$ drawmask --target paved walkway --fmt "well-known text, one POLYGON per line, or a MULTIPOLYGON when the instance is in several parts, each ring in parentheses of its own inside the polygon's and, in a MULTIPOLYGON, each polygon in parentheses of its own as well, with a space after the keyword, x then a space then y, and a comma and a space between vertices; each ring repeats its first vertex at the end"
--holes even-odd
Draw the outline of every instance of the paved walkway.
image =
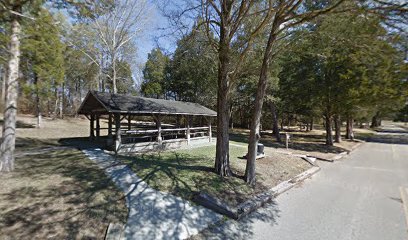
POLYGON ((144 240, 155 239, 184 239, 196 234, 210 224, 214 223, 222 219, 221 215, 215 213, 210 210, 203 207, 194 205, 178 197, 152 189, 128 167, 115 160, 115 157, 105 153, 99 149, 87 149, 82 151, 92 160, 105 170, 106 174, 111 177, 115 184, 126 193, 126 201, 129 213, 124 233, 124 239, 140 239, 144 240))

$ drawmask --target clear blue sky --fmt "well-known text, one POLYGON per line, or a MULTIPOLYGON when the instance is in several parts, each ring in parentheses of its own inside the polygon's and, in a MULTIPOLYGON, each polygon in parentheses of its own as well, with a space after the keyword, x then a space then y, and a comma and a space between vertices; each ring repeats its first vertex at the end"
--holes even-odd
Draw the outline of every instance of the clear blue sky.
POLYGON ((137 58, 140 63, 144 63, 147 59, 148 53, 154 48, 158 46, 165 50, 170 52, 174 51, 176 43, 174 38, 168 37, 163 37, 164 32, 160 29, 168 27, 168 22, 166 18, 161 14, 154 3, 149 3, 152 4, 152 16, 149 24, 145 28, 143 34, 137 39, 135 39, 136 45, 138 49, 138 54, 137 58))

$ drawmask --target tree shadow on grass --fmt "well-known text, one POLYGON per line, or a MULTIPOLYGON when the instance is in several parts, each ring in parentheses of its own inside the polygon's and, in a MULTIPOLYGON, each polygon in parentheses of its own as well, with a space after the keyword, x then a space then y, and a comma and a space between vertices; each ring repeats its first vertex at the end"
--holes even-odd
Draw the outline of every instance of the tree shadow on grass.
MULTIPOLYGON (((248 198, 251 193, 247 192, 251 189, 238 177, 221 178, 213 172, 213 159, 197 155, 187 154, 182 154, 175 152, 169 153, 144 154, 133 156, 118 156, 118 159, 132 169, 141 180, 137 183, 127 195, 136 196, 131 203, 134 206, 138 206, 138 210, 130 214, 130 225, 139 226, 144 226, 139 230, 150 239, 168 239, 175 238, 175 233, 182 232, 186 224, 195 224, 202 229, 210 222, 215 223, 214 219, 210 221, 215 215, 207 210, 205 211, 198 207, 190 208, 195 204, 190 204, 180 199, 185 199, 190 200, 194 193, 199 191, 203 191, 233 206, 234 202, 239 203, 248 198), (146 186, 162 191, 153 195, 146 186), (173 226, 167 226, 170 217, 173 226), (144 189, 141 181, 146 182, 144 189), (171 195, 178 196, 182 198, 175 198, 171 195)), ((277 210, 268 214, 259 214, 255 217, 264 221, 274 222, 277 210)), ((246 228, 240 228, 236 233, 245 236, 250 236, 252 233, 250 227, 246 228)), ((135 229, 126 231, 127 236, 139 236, 135 229)), ((127 179, 119 174, 114 174, 118 178, 127 179)), ((225 239, 220 232, 219 239, 225 239)))
POLYGON ((61 145, 56 141, 58 140, 48 139, 26 138, 17 138, 16 141, 16 150, 20 152, 26 151, 30 149, 35 149, 37 150, 41 148, 58 147, 61 145))
POLYGON ((67 146, 79 149, 99 148, 102 149, 106 147, 106 141, 107 137, 103 136, 105 137, 100 137, 100 139, 98 140, 92 140, 91 141, 89 137, 78 137, 66 138, 62 138, 58 140, 58 143, 63 146, 67 146))
POLYGON ((204 192, 228 204, 233 207, 251 198, 254 195, 268 190, 263 184, 259 183, 253 188, 247 185, 243 180, 243 176, 233 170, 233 176, 222 178, 216 174, 213 167, 214 161, 211 156, 203 156, 191 154, 183 154, 175 152, 169 152, 162 154, 155 153, 132 156, 119 157, 120 160, 125 163, 140 177, 149 185, 156 189, 166 191, 189 200, 198 192, 204 192))
MULTIPOLYGON (((46 139, 39 142, 28 139, 17 139, 17 143, 29 149, 30 154, 22 154, 16 157, 16 168, 14 172, 0 176, 2 189, 0 193, 0 238, 23 239, 44 239, 48 238, 69 239, 99 239, 103 238, 107 225, 111 222, 124 222, 127 212, 123 195, 114 186, 110 179, 106 177, 104 173, 80 152, 74 149, 61 149, 45 152, 36 150, 49 147, 55 144, 46 144, 46 139), (28 144, 32 141, 32 145, 28 144)), ((25 153, 24 149, 17 149, 21 153, 25 153)))

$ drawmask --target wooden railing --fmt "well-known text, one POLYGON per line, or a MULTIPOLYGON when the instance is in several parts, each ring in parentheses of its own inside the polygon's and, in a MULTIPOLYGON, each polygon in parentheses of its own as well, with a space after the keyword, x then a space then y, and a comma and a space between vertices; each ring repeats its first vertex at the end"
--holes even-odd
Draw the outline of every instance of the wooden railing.
POLYGON ((188 141, 192 138, 198 137, 202 137, 206 136, 210 137, 209 127, 193 127, 189 128, 185 127, 183 128, 165 128, 160 130, 158 129, 151 129, 145 130, 141 129, 135 130, 125 130, 121 131, 122 133, 122 137, 125 142, 134 142, 138 140, 148 139, 151 141, 155 138, 159 139, 159 135, 162 139, 167 136, 167 137, 172 136, 176 139, 181 139, 177 137, 180 133, 185 136, 181 137, 188 141))

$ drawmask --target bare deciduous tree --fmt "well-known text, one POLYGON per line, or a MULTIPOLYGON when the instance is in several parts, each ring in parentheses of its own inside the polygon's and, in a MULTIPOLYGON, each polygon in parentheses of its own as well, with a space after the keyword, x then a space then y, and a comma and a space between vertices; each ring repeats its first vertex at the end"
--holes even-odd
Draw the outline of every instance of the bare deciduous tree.
POLYGON ((215 45, 218 53, 219 64, 218 69, 217 113, 217 138, 215 166, 215 170, 220 176, 230 176, 229 155, 229 132, 230 110, 230 93, 231 87, 239 72, 248 52, 252 47, 252 43, 254 39, 267 25, 274 14, 273 1, 261 3, 253 0, 220 0, 218 1, 208 0, 201 2, 201 16, 208 32, 214 32, 218 34, 218 41, 215 45), (250 25, 249 30, 245 35, 240 35, 243 25, 250 25), (239 45, 234 48, 239 50, 233 54, 232 48, 234 44, 239 45), (239 35, 240 37, 238 42, 237 40, 239 35), (237 54, 237 57, 232 57, 237 54), (257 15, 252 18, 249 17, 257 15))
POLYGON ((89 55, 96 64, 101 68, 100 64, 104 61, 108 63, 112 71, 107 76, 112 82, 113 93, 117 93, 117 61, 121 59, 123 49, 127 47, 143 29, 149 18, 150 12, 147 6, 147 0, 118 0, 110 10, 96 16, 91 23, 92 29, 96 31, 96 37, 99 43, 98 46, 102 49, 98 49, 98 59, 89 55), (106 57, 100 56, 106 53, 106 57))

